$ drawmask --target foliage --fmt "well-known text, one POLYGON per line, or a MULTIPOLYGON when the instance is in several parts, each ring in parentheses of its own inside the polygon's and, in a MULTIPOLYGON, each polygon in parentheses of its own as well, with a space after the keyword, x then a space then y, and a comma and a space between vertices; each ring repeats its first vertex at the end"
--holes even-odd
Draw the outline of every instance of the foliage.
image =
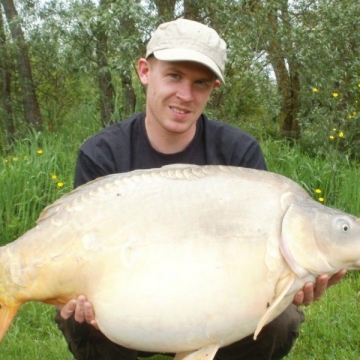
POLYGON ((42 209, 72 188, 72 180, 76 150, 67 148, 66 142, 63 137, 59 138, 54 137, 46 139, 38 133, 31 133, 28 138, 14 144, 7 155, 0 156, 0 187, 7 190, 0 192, 0 225, 1 233, 0 246, 14 240, 31 227, 33 227, 42 209))
MULTIPOLYGON (((115 91, 115 108, 112 121, 125 118, 129 113, 144 109, 144 90, 137 80, 136 67, 137 59, 145 54, 145 46, 152 32, 159 22, 181 16, 197 19, 215 28, 228 42, 228 64, 226 68, 226 84, 217 90, 208 109, 211 116, 229 122, 252 123, 275 138, 279 137, 280 122, 287 118, 300 123, 301 143, 306 152, 325 143, 319 133, 327 134, 334 126, 344 132, 348 143, 347 150, 352 158, 359 158, 359 120, 355 117, 349 122, 349 116, 358 111, 359 87, 359 35, 356 30, 360 21, 358 16, 360 3, 349 0, 340 1, 311 0, 271 0, 183 1, 122 1, 104 0, 98 2, 86 0, 32 2, 24 0, 17 3, 22 26, 26 35, 38 98, 44 118, 44 128, 54 132, 64 123, 72 124, 71 115, 74 109, 91 105, 96 123, 100 117, 100 102, 99 74, 110 74, 115 91), (100 65, 97 51, 103 35, 107 37, 106 66, 100 65)), ((12 94, 16 131, 14 136, 18 138, 27 132, 22 121, 18 77, 14 75, 12 94)), ((6 45, 12 60, 15 56, 9 41, 6 45)), ((1 132, 2 144, 7 141, 5 132, 1 132)))

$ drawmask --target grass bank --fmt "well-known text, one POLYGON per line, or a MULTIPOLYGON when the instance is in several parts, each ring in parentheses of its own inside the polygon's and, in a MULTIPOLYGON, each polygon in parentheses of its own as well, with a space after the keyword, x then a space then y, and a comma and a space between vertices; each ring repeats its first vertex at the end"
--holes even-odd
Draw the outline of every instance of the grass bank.
MULTIPOLYGON (((0 244, 3 245, 15 239, 34 225, 37 218, 43 208, 65 193, 71 190, 76 153, 81 141, 64 136, 30 134, 28 139, 19 141, 10 149, 0 155, 0 244)), ((359 345, 360 331, 358 325, 360 321, 359 305, 360 299, 360 275, 352 272, 337 286, 330 289, 321 301, 305 309, 306 321, 302 327, 300 337, 288 360, 319 359, 358 359, 360 352, 359 345)), ((302 185, 316 200, 328 205, 360 216, 360 185, 359 176, 360 166, 331 148, 327 156, 310 156, 305 154, 297 147, 291 147, 280 141, 267 140, 263 142, 262 147, 270 170, 288 176, 302 185)), ((31 303, 23 306, 0 346, 0 356, 1 360, 72 359, 64 341, 52 320, 54 313, 54 307, 31 303)))

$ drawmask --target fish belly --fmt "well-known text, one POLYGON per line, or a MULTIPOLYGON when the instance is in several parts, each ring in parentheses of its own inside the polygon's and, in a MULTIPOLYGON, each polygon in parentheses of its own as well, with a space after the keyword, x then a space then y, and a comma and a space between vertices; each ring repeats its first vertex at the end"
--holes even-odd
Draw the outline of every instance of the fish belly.
POLYGON ((95 308, 97 322, 102 332, 113 341, 126 347, 140 350, 160 352, 174 352, 191 350, 215 343, 224 346, 253 333, 259 320, 266 310, 274 295, 275 284, 265 281, 267 271, 264 261, 264 248, 259 242, 245 241, 248 245, 236 238, 221 239, 196 238, 181 241, 167 242, 154 238, 145 245, 143 241, 124 244, 101 264, 103 276, 98 279, 89 296, 95 308))

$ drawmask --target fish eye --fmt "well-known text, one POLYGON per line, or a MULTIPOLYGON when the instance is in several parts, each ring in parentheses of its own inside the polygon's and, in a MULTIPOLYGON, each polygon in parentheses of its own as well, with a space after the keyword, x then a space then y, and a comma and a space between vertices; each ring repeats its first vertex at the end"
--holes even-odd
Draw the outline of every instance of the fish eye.
POLYGON ((350 224, 346 221, 342 221, 340 225, 340 230, 343 232, 348 232, 350 229, 350 224))
POLYGON ((342 218, 337 220, 337 228, 344 233, 349 232, 351 227, 350 224, 350 222, 346 219, 342 218))

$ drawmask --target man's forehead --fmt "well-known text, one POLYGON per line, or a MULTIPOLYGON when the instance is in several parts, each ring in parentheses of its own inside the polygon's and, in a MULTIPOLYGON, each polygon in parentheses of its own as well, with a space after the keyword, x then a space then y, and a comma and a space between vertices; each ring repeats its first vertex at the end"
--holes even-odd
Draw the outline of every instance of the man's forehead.
POLYGON ((160 63, 163 68, 176 70, 184 73, 189 72, 196 72, 202 77, 212 78, 216 78, 216 74, 210 69, 204 65, 193 61, 166 61, 158 60, 159 59, 155 60, 160 63))

